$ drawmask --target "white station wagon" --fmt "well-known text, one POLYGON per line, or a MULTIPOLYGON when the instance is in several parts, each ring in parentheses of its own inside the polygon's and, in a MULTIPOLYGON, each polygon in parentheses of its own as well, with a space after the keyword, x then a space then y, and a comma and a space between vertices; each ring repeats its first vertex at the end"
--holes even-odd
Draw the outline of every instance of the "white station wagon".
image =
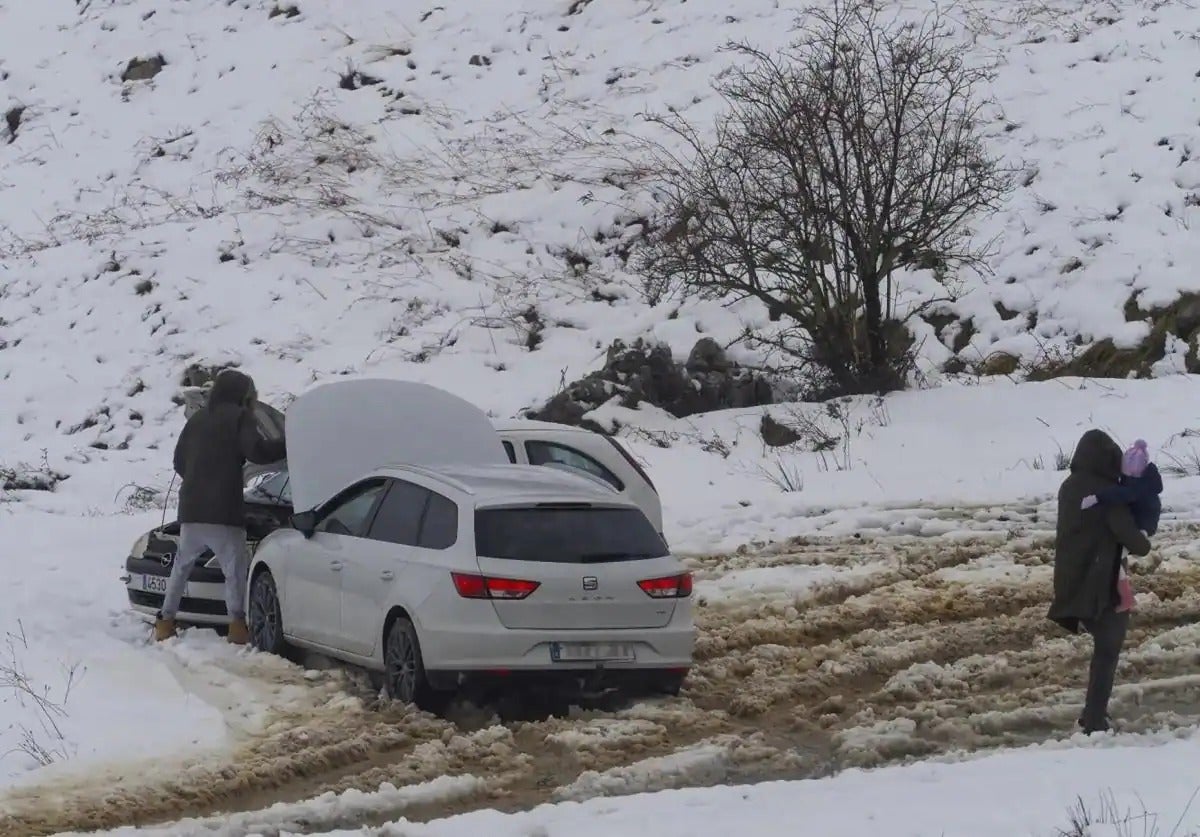
POLYGON ((258 545, 251 567, 247 613, 253 645, 278 654, 298 646, 382 673, 386 691, 394 698, 437 712, 460 690, 505 691, 526 685, 554 693, 587 694, 614 687, 633 692, 677 693, 691 665, 695 634, 691 603, 692 579, 640 506, 603 480, 574 470, 512 463, 496 428, 478 408, 437 388, 415 383, 375 379, 342 379, 309 389, 288 408, 288 461, 293 507, 292 527, 275 530, 258 545))

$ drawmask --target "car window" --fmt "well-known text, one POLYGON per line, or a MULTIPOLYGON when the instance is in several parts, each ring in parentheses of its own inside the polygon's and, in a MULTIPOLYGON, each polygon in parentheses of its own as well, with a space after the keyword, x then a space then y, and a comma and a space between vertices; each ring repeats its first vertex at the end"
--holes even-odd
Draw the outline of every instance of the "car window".
POLYGON ((405 481, 395 480, 381 504, 370 531, 369 538, 391 543, 440 550, 448 548, 457 542, 458 512, 454 502, 432 491, 405 481))
POLYGON ((364 536, 377 502, 385 487, 383 480, 374 480, 354 487, 332 502, 329 511, 323 515, 316 530, 330 533, 360 537, 364 536))
POLYGON ((418 546, 421 521, 432 492, 424 488, 405 481, 393 480, 373 523, 369 535, 371 539, 397 544, 412 546, 418 546))
POLYGON ((579 469, 603 479, 619 491, 624 491, 624 483, 607 468, 592 457, 574 448, 559 444, 541 441, 528 441, 525 446, 530 463, 534 465, 545 465, 551 463, 556 463, 579 469))
POLYGON ((458 508, 454 502, 436 493, 431 492, 421 528, 419 545, 423 548, 438 550, 446 549, 454 545, 458 538, 458 508))
POLYGON ((517 460, 515 449, 512 443, 506 440, 505 439, 502 443, 510 463, 516 464, 517 460))
POLYGON ((520 508, 480 509, 475 514, 476 544, 477 555, 486 557, 511 560, 577 564, 650 559, 667 555, 669 549, 639 508, 550 506, 520 508))

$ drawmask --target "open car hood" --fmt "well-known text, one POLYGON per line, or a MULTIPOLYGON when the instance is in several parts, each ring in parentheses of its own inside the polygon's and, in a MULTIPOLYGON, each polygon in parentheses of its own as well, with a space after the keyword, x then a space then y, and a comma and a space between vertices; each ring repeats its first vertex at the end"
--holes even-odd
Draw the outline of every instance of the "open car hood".
MULTIPOLYGON (((254 409, 257 430, 260 436, 267 440, 277 440, 282 438, 285 422, 284 415, 273 407, 262 402, 256 402, 254 409)), ((183 392, 185 419, 189 418, 206 404, 210 387, 192 387, 183 392)), ((263 465, 247 462, 243 468, 243 484, 247 484, 257 475, 286 468, 286 459, 278 462, 263 465)))
POLYGON ((287 408, 286 419, 287 457, 293 506, 299 512, 313 509, 356 480, 382 466, 403 464, 421 466, 510 464, 501 439, 487 415, 476 406, 441 389, 421 383, 379 378, 341 378, 315 386, 302 394, 287 408))

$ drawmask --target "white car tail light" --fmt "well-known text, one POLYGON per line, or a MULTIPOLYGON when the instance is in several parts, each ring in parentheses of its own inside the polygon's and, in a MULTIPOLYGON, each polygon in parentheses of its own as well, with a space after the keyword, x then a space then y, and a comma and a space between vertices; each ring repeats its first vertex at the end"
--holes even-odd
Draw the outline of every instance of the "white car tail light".
POLYGON ((525 599, 540 586, 540 582, 515 579, 491 577, 481 575, 458 573, 451 573, 457 593, 464 598, 473 599, 493 599, 516 600, 525 599))
POLYGON ((692 592, 693 584, 691 572, 683 574, 644 580, 638 582, 638 586, 648 595, 653 598, 688 598, 692 592))

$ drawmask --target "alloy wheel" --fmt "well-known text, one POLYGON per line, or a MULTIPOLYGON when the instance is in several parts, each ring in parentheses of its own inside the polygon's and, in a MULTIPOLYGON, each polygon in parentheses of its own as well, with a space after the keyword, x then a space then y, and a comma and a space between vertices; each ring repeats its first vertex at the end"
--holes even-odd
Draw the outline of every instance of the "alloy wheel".
POLYGON ((252 642, 257 649, 271 651, 275 649, 279 636, 279 606, 278 599, 270 574, 263 574, 256 578, 253 586, 250 604, 250 630, 252 642))
POLYGON ((406 631, 394 627, 389 634, 386 650, 386 665, 391 695, 395 699, 404 703, 411 703, 415 699, 419 674, 416 647, 406 631))

